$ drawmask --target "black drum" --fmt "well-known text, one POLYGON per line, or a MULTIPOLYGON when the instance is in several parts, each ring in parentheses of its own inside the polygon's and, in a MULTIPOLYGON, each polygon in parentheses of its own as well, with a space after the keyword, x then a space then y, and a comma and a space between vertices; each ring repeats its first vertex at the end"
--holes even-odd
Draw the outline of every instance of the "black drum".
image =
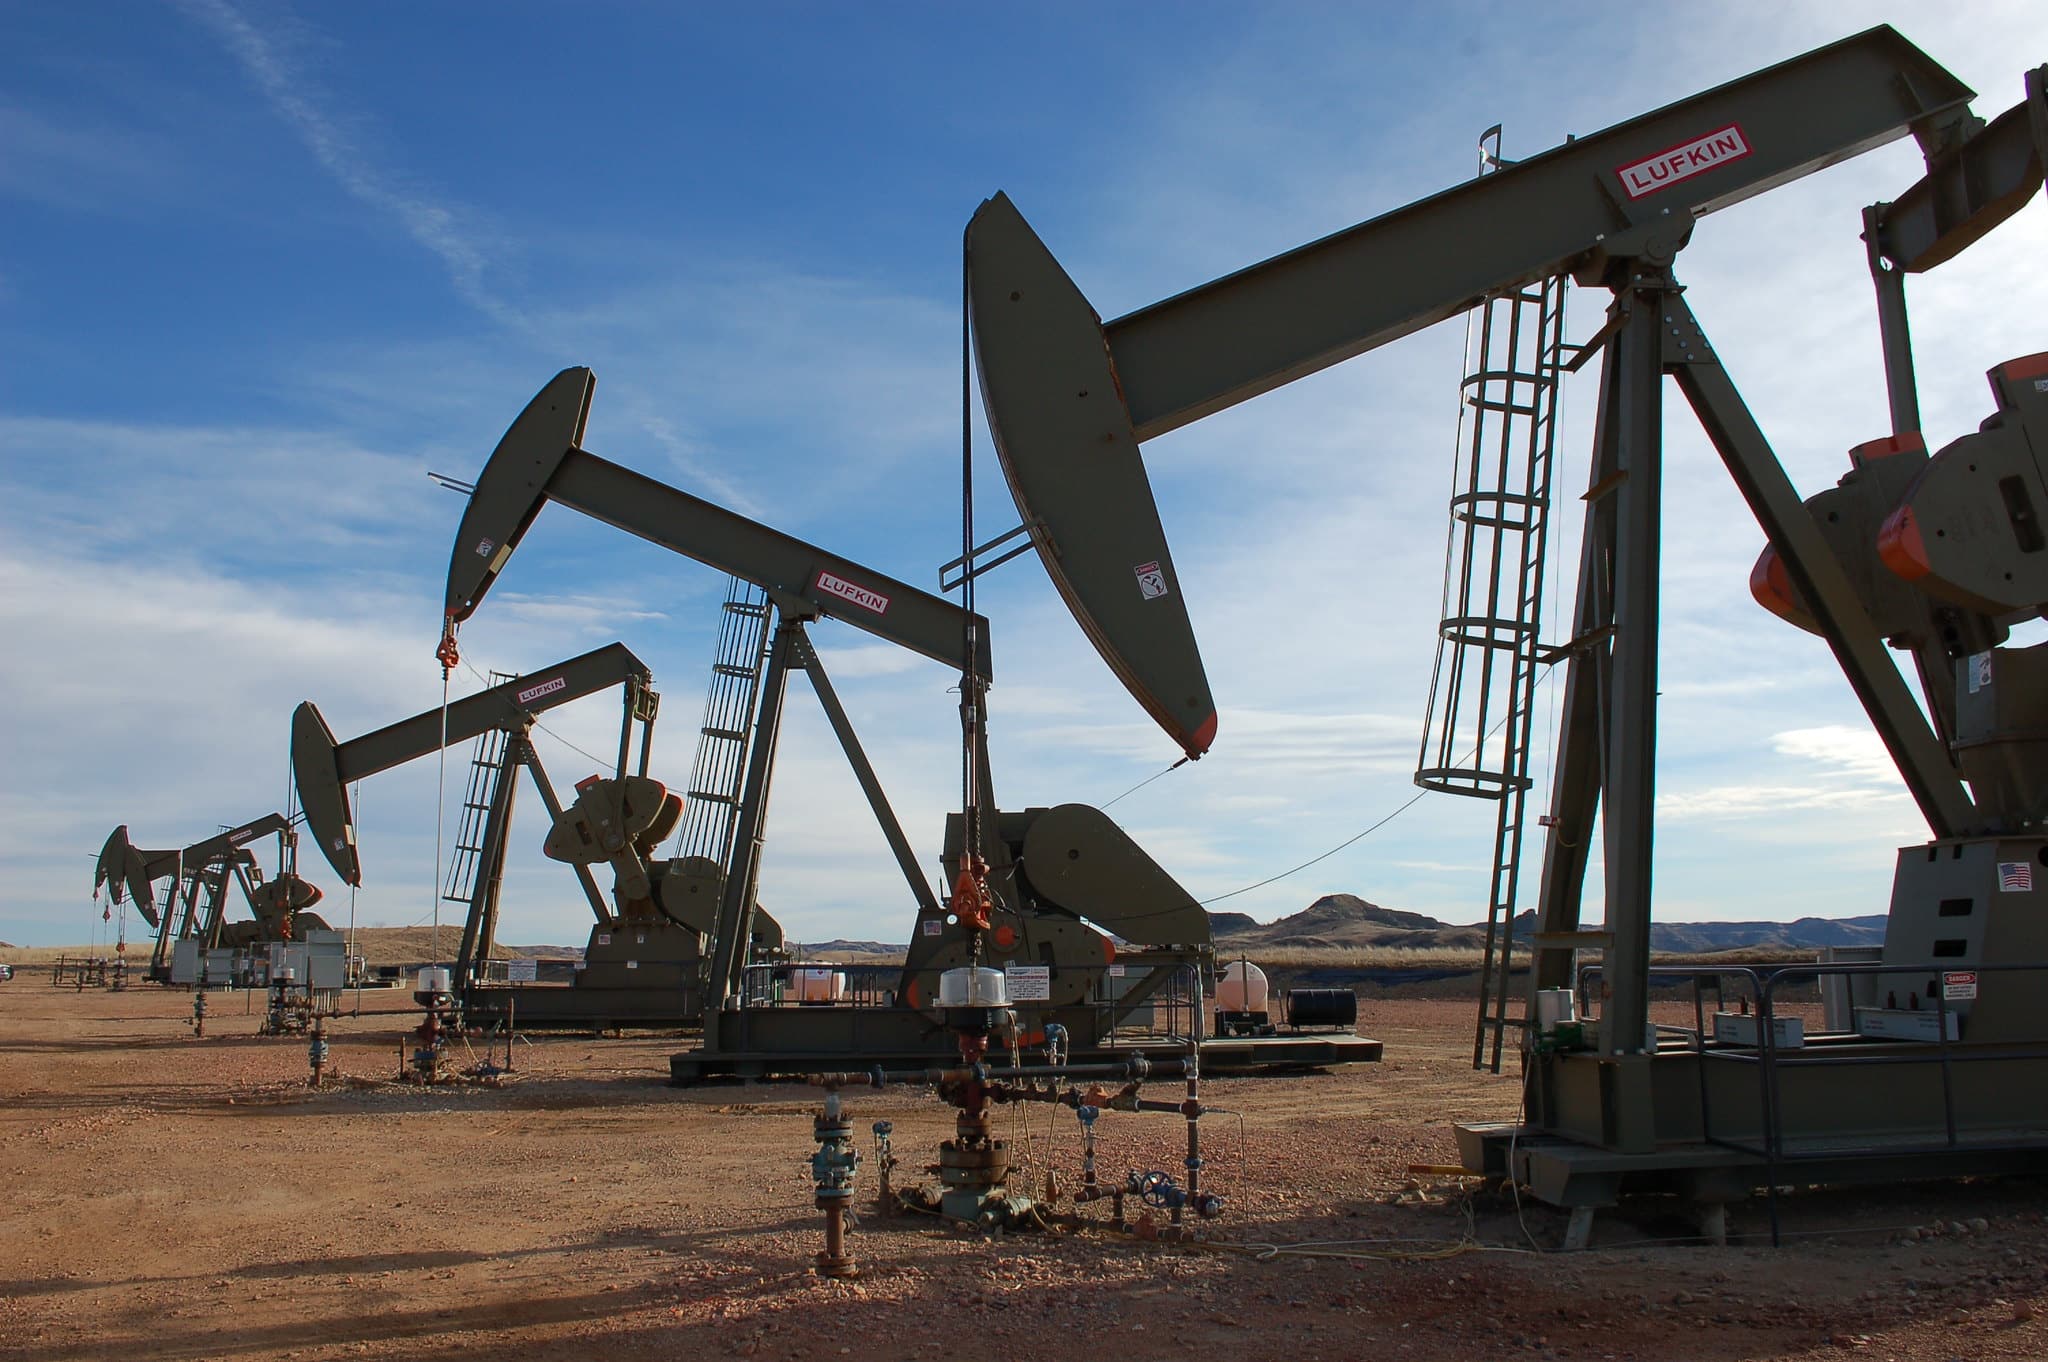
POLYGON ((1357 1020, 1357 997, 1351 990, 1330 988, 1290 989, 1287 995, 1289 1024, 1294 1028, 1337 1027, 1346 1028, 1355 1027, 1357 1020))

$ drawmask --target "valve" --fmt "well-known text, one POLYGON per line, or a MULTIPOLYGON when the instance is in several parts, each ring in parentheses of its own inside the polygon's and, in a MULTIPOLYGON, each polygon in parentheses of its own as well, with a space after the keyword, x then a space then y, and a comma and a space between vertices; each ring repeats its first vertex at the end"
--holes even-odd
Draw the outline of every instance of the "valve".
POLYGON ((856 1276, 858 1272, 856 1261, 846 1251, 844 1238, 847 1208, 851 1200, 860 1157, 852 1138, 852 1121, 842 1111, 838 1092, 828 1091, 824 1110, 814 1118, 814 1134, 819 1146, 809 1161, 814 1184, 814 1203, 825 1216, 826 1248, 816 1255, 814 1270, 821 1276, 840 1278, 856 1276))
POLYGON ((895 1211, 891 1174, 898 1163, 892 1152, 891 1139, 893 1123, 886 1120, 876 1120, 871 1127, 876 1141, 876 1160, 879 1176, 878 1201, 882 1215, 892 1215, 895 1211))
POLYGON ((311 1031, 308 1046, 308 1060, 311 1071, 309 1086, 317 1087, 321 1084, 324 1069, 329 1059, 329 1047, 324 1028, 324 1018, 316 1018, 311 1031))

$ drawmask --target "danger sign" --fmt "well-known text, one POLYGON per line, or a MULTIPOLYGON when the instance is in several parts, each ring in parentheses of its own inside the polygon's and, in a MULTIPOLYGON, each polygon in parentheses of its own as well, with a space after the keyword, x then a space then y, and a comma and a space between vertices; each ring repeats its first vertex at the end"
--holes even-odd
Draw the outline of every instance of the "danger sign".
POLYGON ((1942 996, 1950 1002, 1976 999, 1978 992, 1978 974, 1974 971, 1948 971, 1942 975, 1942 996))

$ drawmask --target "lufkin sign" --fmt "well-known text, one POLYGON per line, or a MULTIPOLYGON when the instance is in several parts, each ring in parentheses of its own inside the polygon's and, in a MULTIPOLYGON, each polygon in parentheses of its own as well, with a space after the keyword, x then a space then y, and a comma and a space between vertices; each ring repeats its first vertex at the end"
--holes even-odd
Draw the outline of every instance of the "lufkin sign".
POLYGON ((1739 125, 1731 124, 1669 149, 1617 168, 1616 173, 1628 198, 1637 199, 1664 189, 1693 176, 1746 157, 1753 151, 1739 125))

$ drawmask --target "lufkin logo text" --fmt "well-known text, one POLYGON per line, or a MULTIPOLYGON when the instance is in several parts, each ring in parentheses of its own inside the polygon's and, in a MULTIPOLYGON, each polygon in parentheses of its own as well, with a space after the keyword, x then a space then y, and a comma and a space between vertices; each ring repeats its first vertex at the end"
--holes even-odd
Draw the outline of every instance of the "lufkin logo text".
POLYGON ((1666 188, 1679 181, 1750 155, 1752 150, 1739 126, 1732 124, 1673 148, 1621 167, 1616 171, 1627 194, 1632 200, 1666 188))
POLYGON ((520 690, 515 695, 515 703, 524 705, 543 697, 566 689, 566 680, 562 677, 556 677, 540 684, 520 690))
POLYGON ((888 597, 840 578, 828 571, 820 571, 815 587, 821 592, 841 598, 878 614, 886 613, 889 602, 888 597))

